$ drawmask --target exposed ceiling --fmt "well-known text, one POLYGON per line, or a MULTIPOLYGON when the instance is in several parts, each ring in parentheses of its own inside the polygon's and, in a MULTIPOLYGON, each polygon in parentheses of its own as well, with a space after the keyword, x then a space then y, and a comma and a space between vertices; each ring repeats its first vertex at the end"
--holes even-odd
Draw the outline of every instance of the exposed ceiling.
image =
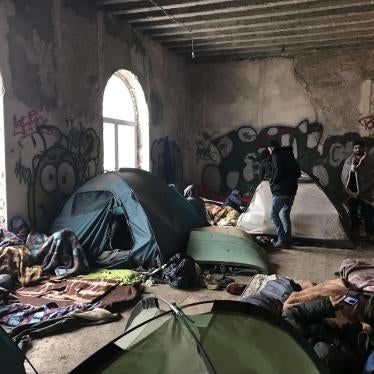
POLYGON ((303 54, 332 48, 349 49, 374 47, 374 0, 277 0, 269 1, 247 0, 97 0, 97 6, 106 13, 114 15, 120 20, 128 23, 134 28, 178 54, 192 59, 192 42, 196 62, 205 61, 249 58, 253 57, 303 54))

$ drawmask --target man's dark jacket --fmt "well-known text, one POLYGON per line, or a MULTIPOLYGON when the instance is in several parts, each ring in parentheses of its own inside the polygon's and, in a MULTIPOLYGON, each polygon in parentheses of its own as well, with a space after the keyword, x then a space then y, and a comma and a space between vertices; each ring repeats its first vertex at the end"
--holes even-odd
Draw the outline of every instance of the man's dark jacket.
POLYGON ((294 327, 298 332, 302 334, 313 347, 318 356, 323 360, 328 369, 331 374, 352 374, 361 373, 362 368, 367 355, 367 348, 364 341, 360 342, 359 335, 363 334, 361 323, 344 324, 340 329, 329 324, 325 319, 336 317, 334 308, 328 298, 323 298, 310 301, 288 308, 283 311, 282 317, 294 327))
POLYGON ((297 179, 301 176, 300 168, 297 162, 294 157, 292 147, 281 147, 273 150, 272 154, 270 158, 271 164, 271 174, 270 185, 271 191, 274 196, 292 196, 296 195, 298 185, 297 184, 297 179))

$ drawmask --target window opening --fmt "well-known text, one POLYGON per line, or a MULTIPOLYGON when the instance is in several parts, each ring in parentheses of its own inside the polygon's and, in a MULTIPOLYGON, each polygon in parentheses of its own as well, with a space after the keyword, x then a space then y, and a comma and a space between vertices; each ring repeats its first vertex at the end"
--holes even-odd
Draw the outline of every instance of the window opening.
POLYGON ((104 122, 103 127, 104 149, 104 170, 116 170, 122 167, 138 167, 137 150, 137 110, 135 97, 132 92, 132 88, 124 77, 119 73, 115 73, 108 81, 104 94, 103 107, 103 112, 104 122))

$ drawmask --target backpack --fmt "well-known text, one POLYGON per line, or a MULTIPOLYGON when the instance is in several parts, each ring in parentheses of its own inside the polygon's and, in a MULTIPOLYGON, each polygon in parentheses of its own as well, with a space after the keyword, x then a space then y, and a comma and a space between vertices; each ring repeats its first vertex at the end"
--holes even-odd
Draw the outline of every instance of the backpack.
POLYGON ((199 285, 200 283, 201 270, 199 266, 191 256, 182 253, 178 253, 170 258, 163 270, 161 277, 162 281, 169 284, 173 287, 182 289, 186 289, 195 287, 199 285))

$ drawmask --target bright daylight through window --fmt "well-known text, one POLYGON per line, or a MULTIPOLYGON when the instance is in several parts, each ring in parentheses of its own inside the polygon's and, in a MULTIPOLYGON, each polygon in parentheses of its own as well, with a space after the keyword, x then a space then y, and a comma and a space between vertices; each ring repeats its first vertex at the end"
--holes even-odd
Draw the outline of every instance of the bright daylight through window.
POLYGON ((138 116, 136 102, 133 90, 128 81, 117 72, 109 79, 104 93, 103 106, 103 113, 104 121, 103 125, 104 153, 104 170, 114 170, 125 167, 138 167, 137 146, 137 138, 138 116))

